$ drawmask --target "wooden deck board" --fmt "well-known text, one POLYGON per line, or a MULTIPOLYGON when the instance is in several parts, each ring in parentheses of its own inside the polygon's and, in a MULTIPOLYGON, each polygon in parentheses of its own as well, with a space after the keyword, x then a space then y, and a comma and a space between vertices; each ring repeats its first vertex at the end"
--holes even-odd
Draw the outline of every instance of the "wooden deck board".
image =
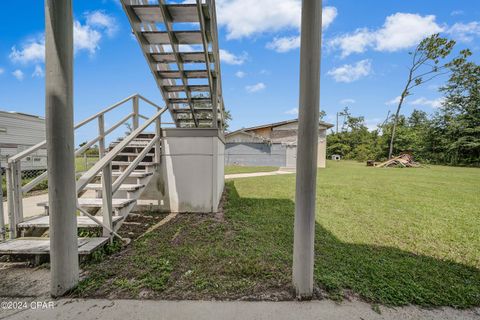
MULTIPOLYGON (((143 184, 122 184, 119 189, 119 190, 124 191, 136 191, 146 186, 143 184)), ((85 188, 86 190, 90 190, 101 191, 103 188, 102 184, 88 184, 85 188)))
MULTIPOLYGON (((103 199, 95 198, 80 198, 79 197, 78 202, 81 207, 88 208, 95 208, 102 207, 103 203, 103 199)), ((112 204, 114 208, 121 208, 125 207, 131 203, 135 201, 136 200, 128 199, 118 199, 114 198, 113 200, 112 198, 112 204)), ((47 201, 42 203, 38 203, 38 206, 46 207, 46 209, 49 205, 47 201)))
MULTIPOLYGON (((9 240, 0 244, 0 255, 45 255, 50 253, 50 238, 28 238, 21 238, 9 240)), ((78 238, 78 247, 79 255, 85 255, 90 254, 94 250, 108 242, 109 238, 105 237, 98 238, 78 238)))

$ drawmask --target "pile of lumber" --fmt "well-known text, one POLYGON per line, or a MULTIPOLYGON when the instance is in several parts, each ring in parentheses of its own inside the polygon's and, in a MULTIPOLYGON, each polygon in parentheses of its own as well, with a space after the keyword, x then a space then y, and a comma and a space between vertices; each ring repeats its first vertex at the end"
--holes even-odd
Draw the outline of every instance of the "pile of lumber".
POLYGON ((412 167, 417 168, 421 166, 420 163, 414 161, 413 156, 410 154, 401 154, 400 156, 392 158, 384 162, 375 165, 375 167, 412 167))

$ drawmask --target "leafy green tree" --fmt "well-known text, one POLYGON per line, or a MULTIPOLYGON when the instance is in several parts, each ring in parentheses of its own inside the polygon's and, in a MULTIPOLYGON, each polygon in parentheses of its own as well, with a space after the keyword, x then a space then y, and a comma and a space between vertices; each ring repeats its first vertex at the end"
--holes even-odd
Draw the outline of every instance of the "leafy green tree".
POLYGON ((407 80, 404 88, 400 96, 391 131, 388 157, 391 158, 394 151, 394 144, 397 132, 397 127, 401 109, 406 98, 411 95, 414 88, 432 80, 437 77, 448 73, 448 64, 443 61, 452 51, 455 45, 455 41, 440 37, 439 34, 435 34, 421 41, 414 51, 408 53, 413 57, 409 68, 407 80))
POLYGON ((442 106, 435 116, 432 131, 434 138, 432 148, 435 153, 443 155, 442 161, 452 164, 480 165, 480 66, 473 62, 466 60, 472 54, 469 50, 462 51, 463 58, 454 61, 448 66, 451 70, 451 75, 447 83, 439 90, 445 94, 445 100, 442 106))

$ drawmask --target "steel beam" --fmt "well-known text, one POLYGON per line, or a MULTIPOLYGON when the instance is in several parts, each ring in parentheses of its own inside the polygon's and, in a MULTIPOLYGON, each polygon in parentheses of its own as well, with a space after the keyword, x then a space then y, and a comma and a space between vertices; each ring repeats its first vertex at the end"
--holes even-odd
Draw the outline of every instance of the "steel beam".
POLYGON ((75 177, 73 103, 73 23, 72 0, 45 0, 46 72, 45 82, 46 88, 46 98, 45 102, 46 114, 46 129, 48 161, 48 175, 50 222, 50 252, 51 274, 51 295, 55 297, 61 296, 76 286, 79 278, 77 231, 75 177))
POLYGON ((319 115, 320 81, 320 69, 322 10, 322 0, 303 0, 302 11, 300 78, 299 119, 297 153, 296 178, 295 215, 293 261, 293 282, 296 292, 297 298, 302 299, 312 298, 313 289, 314 245, 317 160, 319 115))

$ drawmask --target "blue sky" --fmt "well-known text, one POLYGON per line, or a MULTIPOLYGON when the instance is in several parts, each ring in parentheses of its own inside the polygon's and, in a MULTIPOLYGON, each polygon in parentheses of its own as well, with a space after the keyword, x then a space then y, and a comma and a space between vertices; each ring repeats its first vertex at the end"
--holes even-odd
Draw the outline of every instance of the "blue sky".
MULTIPOLYGON (((480 34, 480 3, 476 0, 369 1, 347 0, 326 0, 324 4, 324 22, 321 85, 321 109, 327 112, 326 120, 333 122, 337 111, 348 105, 353 115, 363 115, 371 128, 385 119, 388 111, 395 108, 393 103, 403 87, 409 60, 408 51, 421 39, 429 34, 439 32, 458 41, 457 50, 467 47, 472 49, 475 61, 479 62, 480 34)), ((300 0, 217 0, 224 97, 225 104, 233 114, 232 129, 295 118, 298 104, 300 0)), ((131 35, 129 25, 120 5, 113 0, 74 0, 75 28, 75 119, 78 121, 131 94, 137 92, 163 105, 161 97, 137 44, 131 35)), ((4 2, 0 14, 0 109, 44 115, 43 37, 44 23, 43 0, 24 0, 4 2)), ((417 89, 408 101, 402 113, 409 114, 415 107, 432 113, 442 99, 437 87, 443 82, 438 80, 417 89)))

